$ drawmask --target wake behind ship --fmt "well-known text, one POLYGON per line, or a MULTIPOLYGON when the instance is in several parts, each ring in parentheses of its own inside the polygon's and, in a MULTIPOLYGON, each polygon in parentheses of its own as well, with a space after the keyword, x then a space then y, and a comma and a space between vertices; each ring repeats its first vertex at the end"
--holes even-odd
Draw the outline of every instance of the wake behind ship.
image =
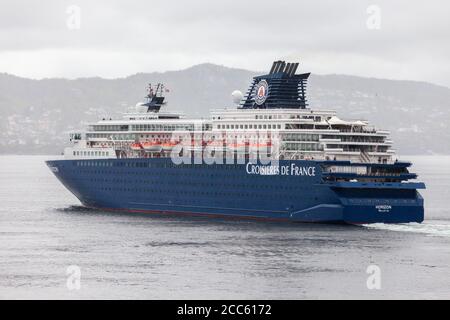
POLYGON ((299 64, 276 61, 267 75, 255 76, 244 98, 238 91, 233 93, 237 107, 212 111, 210 120, 187 119, 182 114, 162 111, 165 102, 164 85, 150 86, 146 101, 138 104, 120 120, 103 120, 89 125, 87 131, 70 134, 72 145, 64 150, 64 160, 47 161, 47 164, 56 176, 85 206, 119 211, 237 217, 256 219, 308 222, 350 223, 354 224, 422 222, 424 217, 423 199, 417 190, 425 188, 423 182, 416 182, 417 175, 409 172, 410 163, 397 160, 388 132, 376 129, 363 120, 342 120, 334 111, 309 109, 306 99, 306 86, 309 73, 295 74, 299 64))

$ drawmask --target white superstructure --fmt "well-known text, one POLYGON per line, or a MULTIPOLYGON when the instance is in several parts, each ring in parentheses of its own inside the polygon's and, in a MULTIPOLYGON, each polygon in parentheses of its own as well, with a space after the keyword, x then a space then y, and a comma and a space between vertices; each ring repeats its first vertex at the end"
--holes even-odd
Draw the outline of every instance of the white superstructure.
MULTIPOLYGON (((279 144, 279 158, 290 159, 323 159, 350 160, 356 162, 368 162, 391 163, 395 154, 388 131, 378 130, 361 120, 341 120, 333 110, 314 111, 310 109, 291 110, 287 109, 225 109, 213 111, 209 120, 187 119, 178 114, 161 113, 147 114, 134 113, 126 114, 122 120, 102 120, 89 126, 86 132, 72 135, 73 146, 65 149, 65 157, 70 158, 102 158, 156 156, 152 151, 162 151, 158 149, 144 148, 133 148, 133 145, 162 145, 177 142, 173 139, 179 135, 191 134, 197 145, 205 145, 212 138, 220 137, 225 140, 223 147, 232 144, 242 144, 253 142, 279 144)), ((237 148, 236 153, 245 153, 244 148, 237 148)))
MULTIPOLYGON (((189 119, 180 113, 159 111, 164 104, 163 85, 159 83, 154 90, 150 85, 146 102, 137 104, 133 111, 125 114, 120 120, 106 119, 90 124, 85 132, 71 134, 72 146, 65 149, 65 155, 67 159, 88 158, 111 158, 168 157, 176 146, 181 146, 189 152, 199 151, 211 153, 217 151, 228 152, 227 157, 244 158, 255 152, 265 152, 280 159, 333 160, 348 160, 358 163, 391 163, 396 159, 388 131, 376 129, 365 120, 348 120, 340 118, 335 111, 325 110, 313 110, 307 107, 305 96, 306 80, 310 74, 294 74, 298 64, 281 65, 285 62, 275 62, 269 74, 255 78, 245 98, 241 100, 240 105, 233 108, 212 111, 209 119, 189 119)), ((232 95, 234 101, 243 96, 236 91, 232 95)))

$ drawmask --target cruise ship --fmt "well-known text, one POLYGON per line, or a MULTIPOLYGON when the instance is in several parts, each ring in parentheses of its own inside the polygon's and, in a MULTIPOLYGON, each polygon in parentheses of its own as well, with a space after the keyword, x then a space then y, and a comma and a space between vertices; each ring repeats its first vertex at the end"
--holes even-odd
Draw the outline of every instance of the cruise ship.
POLYGON ((105 119, 88 125, 84 131, 70 133, 70 145, 64 151, 64 159, 47 161, 48 167, 68 190, 74 194, 84 206, 112 211, 256 219, 280 221, 357 224, 422 222, 424 218, 424 201, 418 190, 426 188, 423 182, 417 182, 417 175, 409 171, 412 163, 398 160, 388 131, 376 129, 365 120, 344 119, 333 110, 315 110, 309 107, 306 98, 306 90, 309 73, 297 74, 299 64, 276 60, 267 74, 254 77, 245 95, 237 91, 233 92, 234 104, 221 110, 212 110, 208 119, 191 119, 180 113, 165 111, 165 88, 163 84, 150 85, 145 100, 123 114, 123 119, 105 119))

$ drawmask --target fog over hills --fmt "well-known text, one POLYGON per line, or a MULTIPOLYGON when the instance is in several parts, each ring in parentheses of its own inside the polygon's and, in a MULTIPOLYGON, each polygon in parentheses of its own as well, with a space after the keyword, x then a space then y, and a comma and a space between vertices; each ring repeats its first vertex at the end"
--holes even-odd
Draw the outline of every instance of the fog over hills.
MULTIPOLYGON (((255 72, 224 67, 211 64, 202 64, 184 70, 159 73, 142 73, 119 79, 83 78, 73 80, 61 79, 33 80, 0 73, 0 154, 15 154, 60 153, 68 140, 67 132, 74 129, 81 129, 89 122, 93 122, 105 117, 119 118, 123 112, 143 99, 146 92, 147 83, 163 82, 170 91, 167 95, 167 109, 181 111, 190 116, 201 117, 209 117, 209 109, 228 107, 232 107, 230 93, 236 89, 245 92, 255 72)), ((310 107, 317 109, 335 109, 341 118, 360 118, 368 120, 379 128, 390 130, 394 141, 394 148, 401 154, 450 154, 450 130, 448 126, 450 118, 450 89, 424 82, 377 79, 343 75, 317 75, 311 74, 307 95, 310 107)))

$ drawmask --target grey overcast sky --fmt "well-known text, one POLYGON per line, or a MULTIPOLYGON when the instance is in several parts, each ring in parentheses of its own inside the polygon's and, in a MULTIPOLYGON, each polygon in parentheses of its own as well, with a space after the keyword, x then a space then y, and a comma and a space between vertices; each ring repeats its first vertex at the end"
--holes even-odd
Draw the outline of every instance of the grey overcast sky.
POLYGON ((61 77, 69 78, 95 76, 111 78, 121 77, 140 72, 175 70, 206 62, 254 70, 267 70, 275 59, 300 60, 302 70, 320 74, 336 73, 396 79, 424 80, 450 87, 450 0, 372 0, 286 0, 224 0, 163 0, 46 0, 42 1, 28 0, 0 1, 0 71, 30 78, 61 77))

